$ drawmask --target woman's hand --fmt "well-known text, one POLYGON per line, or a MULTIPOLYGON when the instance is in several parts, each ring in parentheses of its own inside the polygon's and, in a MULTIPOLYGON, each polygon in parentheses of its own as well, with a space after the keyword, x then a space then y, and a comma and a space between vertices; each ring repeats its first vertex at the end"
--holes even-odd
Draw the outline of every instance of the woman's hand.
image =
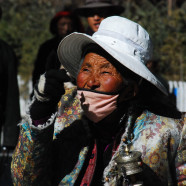
POLYGON ((64 86, 64 82, 66 82, 70 81, 70 77, 67 75, 65 70, 64 69, 56 70, 53 69, 48 71, 45 74, 41 75, 39 81, 36 85, 34 89, 34 94, 37 100, 43 102, 52 101, 56 103, 58 103, 61 97, 65 92, 64 86))
POLYGON ((34 90, 35 100, 32 104, 30 108, 30 114, 32 119, 37 120, 41 119, 45 117, 49 116, 56 111, 57 107, 57 103, 59 102, 61 97, 65 92, 64 86, 64 82, 70 81, 70 77, 67 75, 65 70, 64 69, 58 70, 52 70, 54 69, 47 71, 45 74, 41 75, 40 79, 39 79, 38 83, 36 83, 34 90))

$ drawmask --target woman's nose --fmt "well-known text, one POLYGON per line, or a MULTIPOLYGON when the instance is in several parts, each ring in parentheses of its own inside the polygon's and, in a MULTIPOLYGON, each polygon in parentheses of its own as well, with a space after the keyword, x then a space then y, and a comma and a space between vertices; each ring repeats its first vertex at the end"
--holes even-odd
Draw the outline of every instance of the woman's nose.
POLYGON ((64 30, 67 32, 69 32, 71 29, 71 25, 69 24, 65 24, 64 26, 64 30))
POLYGON ((96 78, 93 76, 92 76, 88 79, 87 84, 88 88, 92 89, 90 90, 95 90, 95 89, 100 87, 100 80, 99 82, 98 78, 96 78))
POLYGON ((96 14, 93 16, 94 20, 98 20, 102 18, 97 14, 96 14))

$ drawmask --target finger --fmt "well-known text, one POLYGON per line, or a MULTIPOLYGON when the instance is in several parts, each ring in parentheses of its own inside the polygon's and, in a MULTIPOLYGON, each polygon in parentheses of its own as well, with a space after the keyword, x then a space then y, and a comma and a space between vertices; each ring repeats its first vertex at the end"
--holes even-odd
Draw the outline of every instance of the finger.
MULTIPOLYGON (((58 90, 64 89, 64 85, 63 81, 62 83, 57 81, 56 79, 52 78, 46 80, 46 84, 45 87, 49 86, 50 85, 53 89, 53 91, 58 90)), ((46 92, 46 91, 47 90, 43 91, 46 92)))
POLYGON ((47 85, 45 88, 45 93, 47 97, 53 98, 57 98, 58 100, 58 97, 62 96, 65 92, 65 89, 61 86, 57 89, 53 89, 55 88, 51 85, 47 85))
POLYGON ((66 70, 62 69, 58 70, 52 70, 54 69, 51 70, 47 72, 46 71, 45 77, 48 78, 55 78, 57 81, 62 82, 67 82, 71 80, 71 78, 67 75, 66 70))

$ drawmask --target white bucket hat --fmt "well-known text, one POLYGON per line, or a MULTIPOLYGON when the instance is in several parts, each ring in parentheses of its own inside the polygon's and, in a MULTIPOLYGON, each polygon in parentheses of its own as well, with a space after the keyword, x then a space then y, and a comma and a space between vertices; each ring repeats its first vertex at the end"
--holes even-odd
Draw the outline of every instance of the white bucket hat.
POLYGON ((76 78, 80 69, 82 61, 81 59, 83 51, 88 44, 94 43, 98 45, 102 48, 124 66, 148 81, 154 85, 159 89, 165 94, 167 94, 165 87, 159 81, 149 70, 146 66, 146 62, 151 58, 152 48, 152 44, 149 35, 146 30, 136 23, 132 21, 122 17, 118 16, 112 16, 103 20, 100 25, 98 31, 91 36, 81 33, 77 33, 75 32, 65 37, 59 44, 57 53, 60 61, 66 70, 70 73, 72 77, 76 78))

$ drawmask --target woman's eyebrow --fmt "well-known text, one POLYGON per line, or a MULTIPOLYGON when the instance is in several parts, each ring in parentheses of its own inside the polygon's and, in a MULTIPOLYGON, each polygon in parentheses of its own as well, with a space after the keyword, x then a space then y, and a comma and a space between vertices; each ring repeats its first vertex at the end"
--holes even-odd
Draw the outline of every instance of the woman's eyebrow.
POLYGON ((87 62, 83 64, 82 67, 87 66, 87 67, 91 67, 91 64, 87 62))
POLYGON ((111 66, 111 64, 109 63, 104 63, 106 64, 102 64, 100 68, 110 68, 111 66))

